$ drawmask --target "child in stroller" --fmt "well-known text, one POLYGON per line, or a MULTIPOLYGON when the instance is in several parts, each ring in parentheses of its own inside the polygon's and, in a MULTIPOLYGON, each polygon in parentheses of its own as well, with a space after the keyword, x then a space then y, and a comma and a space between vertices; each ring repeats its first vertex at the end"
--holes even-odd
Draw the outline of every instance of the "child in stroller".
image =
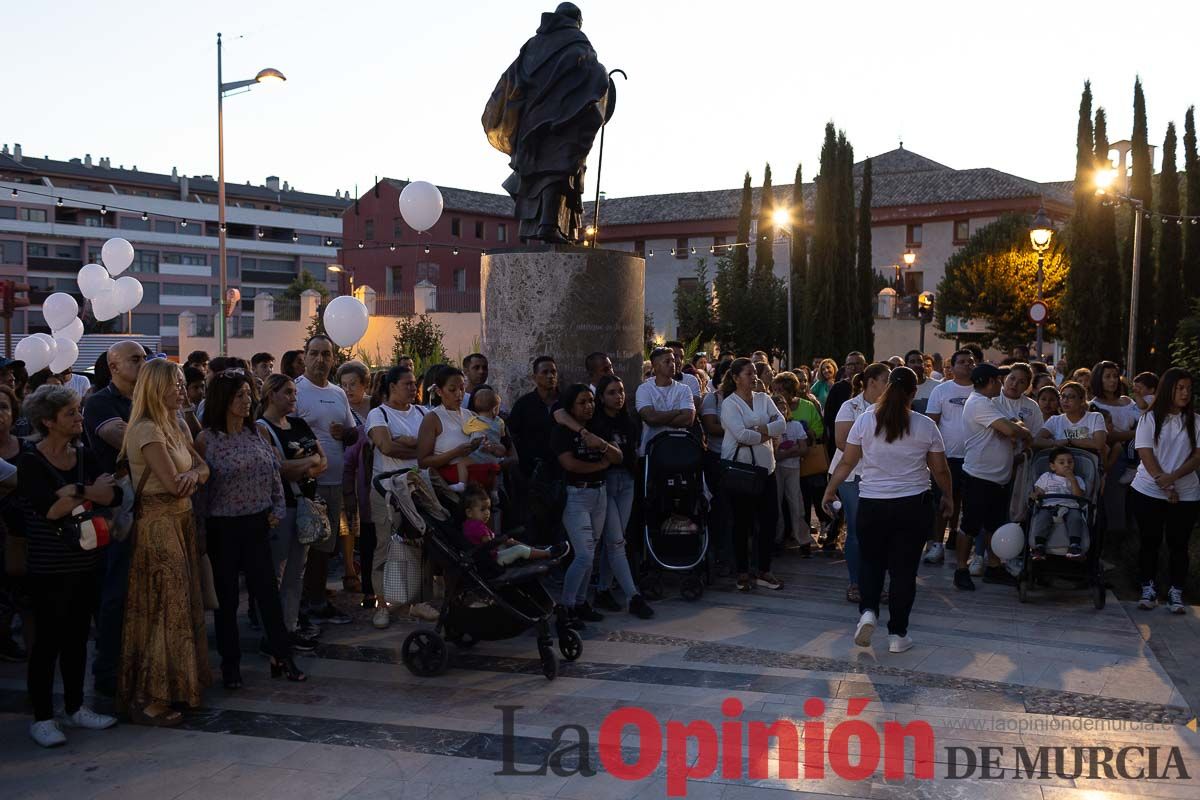
MULTIPOLYGON (((1044 560, 1046 556, 1046 543, 1055 521, 1062 521, 1067 528, 1069 541, 1066 557, 1072 559, 1081 558, 1083 554, 1082 543, 1086 525, 1083 510, 1069 500, 1051 498, 1037 504, 1032 516, 1031 533, 1034 540, 1031 557, 1035 560, 1044 560)), ((1049 470, 1037 478, 1032 493, 1035 502, 1048 495, 1071 495, 1075 497, 1084 497, 1087 485, 1082 477, 1076 476, 1074 455, 1066 448, 1057 448, 1049 454, 1049 470)))
MULTIPOLYGON (((491 516, 491 497, 483 487, 476 483, 469 483, 463 497, 463 507, 465 518, 463 525, 463 534, 473 547, 495 538, 495 533, 487 526, 491 516)), ((510 539, 508 543, 495 548, 492 555, 498 565, 505 566, 521 560, 540 560, 553 558, 554 554, 549 549, 533 548, 520 542, 510 539)))

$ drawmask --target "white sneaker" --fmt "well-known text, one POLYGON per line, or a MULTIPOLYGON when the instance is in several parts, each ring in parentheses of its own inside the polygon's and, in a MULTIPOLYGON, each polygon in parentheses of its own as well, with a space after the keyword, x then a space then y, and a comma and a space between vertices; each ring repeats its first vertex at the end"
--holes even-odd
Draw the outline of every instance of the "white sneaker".
POLYGON ((374 627, 381 630, 389 627, 391 622, 391 616, 386 604, 378 606, 372 618, 372 623, 374 627))
POLYGON ((410 608, 409 612, 412 617, 430 622, 438 620, 440 615, 437 609, 433 608, 430 604, 422 602, 413 604, 410 608))
POLYGON ((925 554, 923 558, 924 563, 933 564, 940 564, 944 562, 945 552, 944 544, 940 542, 931 542, 928 546, 925 554))
POLYGON ((1177 614, 1183 614, 1186 610, 1183 600, 1182 588, 1176 587, 1170 587, 1168 594, 1168 609, 1170 613, 1177 614))
POLYGON ((903 653, 913 647, 913 640, 907 635, 902 636, 893 634, 890 634, 888 638, 889 642, 889 653, 903 653))
POLYGON ((117 718, 97 713, 85 706, 81 706, 75 713, 63 716, 66 724, 70 727, 94 730, 101 730, 110 728, 117 724, 117 718))
POLYGON ((1153 583, 1145 583, 1142 588, 1142 594, 1138 604, 1139 608, 1145 610, 1152 610, 1157 604, 1157 593, 1153 583))
POLYGON ((969 574, 973 577, 981 577, 984 573, 984 559, 979 555, 973 555, 969 563, 969 574))
POLYGON ((857 625, 854 641, 857 646, 864 647, 869 647, 871 643, 871 638, 876 627, 877 622, 877 618, 875 613, 869 609, 863 612, 857 625))
POLYGON ((48 748, 64 745, 67 739, 58 722, 54 720, 44 720, 31 723, 29 731, 31 738, 40 746, 48 748))

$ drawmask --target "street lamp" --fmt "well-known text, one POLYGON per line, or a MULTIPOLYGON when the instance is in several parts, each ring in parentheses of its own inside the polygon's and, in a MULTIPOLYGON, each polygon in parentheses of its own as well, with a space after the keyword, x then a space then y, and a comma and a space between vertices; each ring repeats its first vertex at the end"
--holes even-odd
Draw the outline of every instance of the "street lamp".
POLYGON ((338 264, 327 264, 327 271, 340 274, 344 273, 347 277, 349 284, 349 293, 352 297, 355 293, 354 282, 354 270, 346 268, 338 264))
MULTIPOLYGON (((1030 238, 1032 246, 1038 257, 1037 286, 1037 302, 1042 305, 1043 299, 1044 269, 1044 254, 1049 248, 1053 234, 1053 224, 1047 214, 1043 203, 1034 218, 1030 231, 1030 238)), ((1038 321, 1036 331, 1036 356, 1040 361, 1043 356, 1043 343, 1044 321, 1038 321)))
POLYGON ((1110 195, 1121 201, 1130 203, 1134 210, 1132 270, 1130 293, 1130 306, 1126 361, 1126 373, 1130 378, 1137 374, 1135 369, 1141 259, 1140 253, 1141 247, 1144 206, 1141 200, 1121 193, 1111 189, 1118 173, 1109 167, 1097 171, 1095 178, 1097 196, 1110 195))
POLYGON ((793 311, 792 250, 793 242, 789 228, 792 222, 790 209, 786 207, 777 207, 772 214, 772 220, 777 230, 787 239, 788 245, 786 292, 787 314, 787 341, 788 369, 793 368, 795 364, 793 356, 793 311))
MULTIPOLYGON (((272 84, 281 83, 287 79, 278 69, 266 68, 259 71, 254 78, 227 83, 223 82, 222 59, 222 38, 219 32, 217 38, 218 106, 218 209, 219 222, 218 233, 220 297, 224 298, 227 291, 226 216, 223 148, 223 99, 229 93, 239 89, 248 89, 256 84, 272 84)), ((218 340, 220 355, 225 356, 227 352, 227 335, 225 317, 222 313, 221 324, 218 329, 218 340)))
POLYGON ((901 278, 901 270, 911 268, 914 264, 916 260, 916 255, 910 248, 902 255, 903 267, 899 264, 893 265, 896 272, 896 276, 895 280, 898 297, 902 297, 904 292, 904 287, 901 278))

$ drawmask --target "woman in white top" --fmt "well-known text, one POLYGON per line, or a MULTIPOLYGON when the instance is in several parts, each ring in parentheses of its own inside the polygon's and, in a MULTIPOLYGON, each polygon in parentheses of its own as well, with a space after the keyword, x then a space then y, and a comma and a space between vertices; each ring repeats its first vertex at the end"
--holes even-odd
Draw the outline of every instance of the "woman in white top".
POLYGON ((459 477, 458 464, 464 461, 485 442, 482 438, 473 438, 464 431, 464 425, 476 415, 462 407, 465 391, 465 376, 459 368, 445 366, 434 376, 434 384, 440 403, 434 406, 422 422, 418 437, 417 456, 420 467, 437 471, 451 485, 451 489, 461 492, 466 489, 459 477))
POLYGON ((1076 381, 1068 381, 1060 387, 1060 404, 1062 413, 1047 420, 1033 441, 1034 449, 1065 447, 1085 449, 1094 452, 1103 459, 1106 452, 1107 426, 1103 417, 1099 412, 1087 410, 1085 387, 1076 381))
POLYGON ((1123 485, 1121 477, 1138 462, 1133 447, 1135 430, 1143 412, 1134 401, 1123 393, 1120 368, 1113 361, 1101 361, 1093 367, 1091 380, 1092 408, 1108 412, 1111 419, 1111 430, 1107 431, 1106 441, 1110 449, 1105 465, 1105 481, 1102 501, 1105 514, 1110 529, 1122 529, 1126 518, 1125 503, 1128 480, 1123 485))
POLYGON ((737 586, 740 591, 750 591, 755 584, 772 589, 782 589, 782 583, 769 571, 777 520, 777 493, 774 455, 770 440, 783 435, 787 424, 768 393, 754 391, 758 377, 755 364, 747 357, 734 360, 724 377, 722 384, 721 426, 725 429, 721 455, 723 461, 735 461, 754 464, 768 470, 762 493, 756 496, 726 492, 732 519, 734 555, 738 573, 737 586), (756 579, 750 576, 748 546, 750 541, 754 542, 758 574, 756 579))
POLYGON ((934 522, 934 506, 930 485, 930 471, 941 493, 941 513, 948 515, 952 509, 952 481, 941 435, 935 422, 910 409, 918 387, 916 374, 905 366, 891 372, 888 386, 877 404, 860 415, 847 435, 843 456, 830 481, 822 501, 825 508, 831 508, 838 489, 861 462, 862 467, 857 532, 859 541, 861 582, 860 619, 856 628, 855 643, 866 648, 876 627, 885 572, 891 575, 889 610, 889 652, 900 653, 912 648, 912 640, 907 636, 908 621, 915 597, 916 576, 924 543, 934 522))
POLYGON ((1188 540, 1200 514, 1200 482, 1195 471, 1200 465, 1200 450, 1197 446, 1197 426, 1193 405, 1193 380, 1189 372, 1179 368, 1170 368, 1163 375, 1153 404, 1138 424, 1134 441, 1140 462, 1131 486, 1131 499, 1140 535, 1139 576, 1143 591, 1138 607, 1149 610, 1155 606, 1157 599, 1155 582, 1158 572, 1160 543, 1166 535, 1169 577, 1168 606, 1172 613, 1184 614, 1183 587, 1188 575, 1188 540))
MULTIPOLYGON (((380 392, 383 402, 368 413, 365 428, 373 448, 372 471, 374 476, 417 467, 417 439, 422 419, 430 413, 415 403, 418 387, 416 377, 410 368, 396 366, 387 371, 380 384, 380 392)), ((372 585, 378 594, 373 623, 378 629, 386 628, 390 623, 389 607, 382 596, 383 578, 391 536, 390 523, 391 513, 385 498, 372 484, 370 491, 371 515, 377 530, 372 567, 372 585)), ((427 617, 432 609, 423 603, 411 606, 410 611, 427 617)))
MULTIPOLYGON (((836 448, 828 473, 832 475, 843 457, 848 435, 855 421, 881 398, 888 385, 891 369, 887 364, 875 363, 870 365, 853 380, 856 387, 861 380, 862 391, 843 403, 837 412, 834 432, 836 448)), ((859 584, 860 560, 860 551, 857 533, 857 521, 859 505, 859 483, 861 472, 861 464, 854 468, 839 488, 837 494, 841 501, 846 523, 846 536, 844 551, 849 580, 846 596, 848 601, 858 603, 861 599, 859 584)))

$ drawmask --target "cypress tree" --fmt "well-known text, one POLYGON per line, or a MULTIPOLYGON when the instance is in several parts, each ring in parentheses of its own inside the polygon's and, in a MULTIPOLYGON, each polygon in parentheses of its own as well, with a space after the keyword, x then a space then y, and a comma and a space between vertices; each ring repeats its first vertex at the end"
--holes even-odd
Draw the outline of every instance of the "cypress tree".
MULTIPOLYGON (((1148 213, 1153 207, 1153 193, 1152 182, 1153 172, 1148 139, 1148 126, 1145 101, 1142 85, 1139 77, 1135 80, 1134 97, 1134 116, 1131 146, 1132 170, 1130 196, 1142 202, 1144 211, 1148 213)), ((1154 291, 1153 232, 1149 225, 1150 220, 1143 220, 1143 234, 1141 238, 1138 310, 1138 326, 1136 348, 1137 362, 1142 365, 1150 365, 1150 352, 1153 340, 1155 304, 1154 291)))
MULTIPOLYGON (((1092 252, 1092 271, 1085 277, 1092 285, 1091 296, 1095 299, 1085 318, 1090 324, 1096 342, 1093 361, 1077 360, 1073 353, 1068 353, 1072 366, 1090 366, 1102 358, 1123 361, 1127 326, 1126 311, 1128 304, 1122 305, 1123 269, 1118 250, 1115 207, 1098 203, 1092 206, 1092 227, 1094 248, 1092 252)), ((1094 151, 1095 169, 1111 167, 1105 110, 1101 107, 1096 110, 1094 130, 1095 147, 1094 151)))
POLYGON ((759 276, 772 274, 774 266, 774 242, 775 234, 773 218, 775 203, 772 181, 771 169, 769 163, 765 167, 764 181, 760 193, 757 235, 755 242, 755 262, 754 273, 759 276))
MULTIPOLYGON (((1170 345, 1186 309, 1178 294, 1182 285, 1181 263, 1182 255, 1182 230, 1175 219, 1161 219, 1158 227, 1158 240, 1155 283, 1160 289, 1155 297, 1156 319, 1153 338, 1155 349, 1153 365, 1160 373, 1170 366, 1170 345)), ((1175 126, 1172 121, 1168 126, 1163 146, 1157 210, 1161 215, 1176 216, 1180 213, 1179 184, 1176 162, 1177 139, 1175 126)))
POLYGON ((790 265, 792 285, 794 334, 798 340, 792 343, 799 362, 788 367, 794 367, 806 362, 807 346, 812 331, 807 327, 810 311, 804 301, 805 289, 808 279, 808 246, 807 223, 803 192, 802 165, 798 165, 794 179, 791 204, 792 218, 791 240, 792 244, 790 265))
POLYGON ((831 121, 826 127, 820 158, 820 172, 816 180, 815 217, 812 240, 812 249, 808 280, 805 286, 806 312, 810 318, 806 323, 812 333, 807 344, 809 354, 823 357, 832 356, 839 357, 839 339, 846 323, 837 305, 837 289, 835 279, 837 251, 836 230, 836 189, 837 141, 834 127, 831 121))
POLYGON ((873 330, 874 304, 871 230, 872 180, 872 162, 869 157, 864 164, 861 189, 859 197, 857 263, 857 270, 860 324, 860 334, 861 349, 868 361, 873 361, 873 330))
MULTIPOLYGON (((737 243, 749 243, 750 237, 752 210, 752 197, 751 178, 748 171, 745 175, 737 226, 737 243)), ((749 246, 736 246, 731 248, 732 270, 735 283, 740 287, 744 287, 748 284, 749 274, 749 246)))
MULTIPOLYGON (((1185 186, 1185 214, 1192 216, 1200 216, 1200 155, 1197 150, 1197 138, 1193 106, 1188 108, 1185 119, 1184 150, 1185 186)), ((1193 222, 1186 222, 1183 229, 1182 283, 1185 296, 1189 301, 1200 295, 1200 225, 1193 222)))
POLYGON ((1098 338, 1103 333, 1098 330, 1093 316, 1096 300, 1091 272, 1093 268, 1093 254, 1096 248, 1094 221, 1095 194, 1092 190, 1095 168, 1095 148, 1092 119, 1092 97, 1090 82, 1086 80, 1081 98, 1077 128, 1077 154, 1074 185, 1074 215, 1071 221, 1068 244, 1069 270, 1063 308, 1063 325, 1067 349, 1073 364, 1093 364, 1112 355, 1100 351, 1098 338))
POLYGON ((840 358, 843 351, 864 350, 859 298, 860 294, 856 260, 854 184, 853 171, 853 150, 843 131, 839 130, 837 138, 836 163, 835 215, 836 237, 836 284, 838 288, 837 305, 840 310, 841 326, 844 330, 837 353, 840 358))

